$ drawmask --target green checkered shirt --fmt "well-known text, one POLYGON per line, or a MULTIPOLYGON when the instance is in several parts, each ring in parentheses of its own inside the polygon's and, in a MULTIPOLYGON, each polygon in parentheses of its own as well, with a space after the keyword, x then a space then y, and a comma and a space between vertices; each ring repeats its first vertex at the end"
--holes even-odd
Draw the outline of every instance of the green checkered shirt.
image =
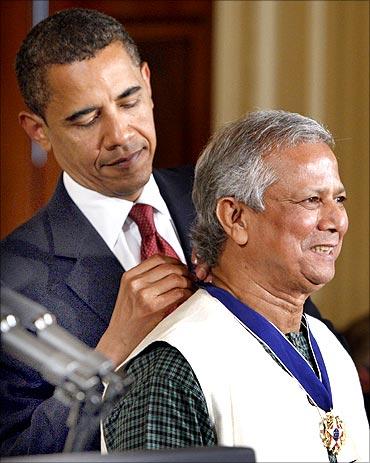
MULTIPOLYGON (((153 449, 204 446, 212 446, 217 445, 217 436, 213 425, 209 417, 206 401, 198 381, 188 362, 177 349, 163 342, 156 342, 149 346, 129 363, 126 368, 127 373, 134 378, 133 385, 127 394, 121 398, 103 424, 105 440, 108 451, 112 451, 136 449, 153 449)), ((287 337, 307 360, 314 366, 313 357, 307 339, 307 331, 302 324, 302 331, 298 333, 288 333, 287 337)), ((262 344, 270 355, 282 366, 279 361, 269 349, 262 344)), ((329 462, 337 462, 335 455, 329 454, 329 462)))
POLYGON ((136 449, 140 448, 151 449, 217 445, 217 437, 209 417, 206 402, 199 384, 189 364, 178 350, 165 343, 154 343, 145 350, 128 365, 127 373, 134 378, 134 382, 128 393, 122 397, 104 423, 104 433, 108 451, 136 449))

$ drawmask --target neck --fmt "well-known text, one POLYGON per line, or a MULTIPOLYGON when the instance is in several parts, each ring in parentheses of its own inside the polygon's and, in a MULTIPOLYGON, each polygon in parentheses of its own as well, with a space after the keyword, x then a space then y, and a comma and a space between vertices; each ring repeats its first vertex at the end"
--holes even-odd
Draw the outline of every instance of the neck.
POLYGON ((240 273, 233 271, 232 276, 222 273, 219 267, 215 267, 212 271, 214 284, 219 287, 226 290, 252 309, 259 313, 275 325, 282 333, 299 332, 300 328, 303 311, 303 305, 307 295, 297 295, 295 296, 263 286, 252 279, 248 278, 241 278, 240 273), (238 278, 233 277, 236 274, 238 278))

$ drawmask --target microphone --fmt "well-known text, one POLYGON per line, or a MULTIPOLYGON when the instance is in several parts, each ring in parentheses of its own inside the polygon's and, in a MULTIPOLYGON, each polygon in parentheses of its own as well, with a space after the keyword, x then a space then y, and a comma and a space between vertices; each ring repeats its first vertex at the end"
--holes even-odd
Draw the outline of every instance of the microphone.
POLYGON ((68 355, 58 351, 36 336, 27 331, 19 325, 19 321, 13 314, 2 315, 1 324, 2 343, 5 349, 14 357, 35 369, 49 382, 55 385, 64 384, 68 378, 69 384, 69 393, 72 394, 78 390, 87 391, 92 389, 98 385, 99 379, 90 368, 85 368, 77 361, 68 355))
POLYGON ((63 328, 57 325, 55 316, 49 312, 40 304, 2 285, 1 288, 1 309, 3 313, 10 315, 14 315, 20 322, 22 326, 36 333, 39 338, 59 351, 77 360, 93 370, 98 375, 104 377, 114 369, 113 362, 100 353, 91 349, 63 328))
POLYGON ((70 408, 67 424, 69 431, 65 446, 64 451, 82 451, 99 425, 99 421, 107 415, 117 398, 126 393, 133 381, 132 377, 114 373, 113 362, 100 353, 93 350, 57 324, 55 316, 38 303, 10 289, 1 284, 1 321, 2 345, 5 351, 9 354, 38 371, 48 382, 56 386, 54 397, 70 408), (103 400, 100 388, 102 382, 110 385, 103 400))

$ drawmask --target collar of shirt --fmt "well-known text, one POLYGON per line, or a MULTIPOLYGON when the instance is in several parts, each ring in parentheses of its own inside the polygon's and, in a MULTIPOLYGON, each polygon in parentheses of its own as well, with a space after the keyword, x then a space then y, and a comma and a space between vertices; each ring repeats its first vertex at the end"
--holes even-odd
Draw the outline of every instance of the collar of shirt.
MULTIPOLYGON (((109 197, 95 191, 82 186, 74 180, 65 172, 63 172, 63 181, 66 189, 72 200, 91 223, 112 251, 116 243, 128 216, 133 204, 132 202, 121 198, 109 197)), ((166 216, 172 224, 172 220, 169 211, 163 199, 160 194, 158 187, 152 174, 136 203, 142 203, 150 205, 157 211, 166 216)))

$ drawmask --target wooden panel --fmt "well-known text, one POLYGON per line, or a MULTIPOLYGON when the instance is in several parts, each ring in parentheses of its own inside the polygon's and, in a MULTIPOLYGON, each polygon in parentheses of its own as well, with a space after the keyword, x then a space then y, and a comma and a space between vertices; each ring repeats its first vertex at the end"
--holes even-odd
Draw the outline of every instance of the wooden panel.
POLYGON ((209 0, 103 0, 49 0, 49 9, 51 13, 67 8, 76 7, 89 8, 98 10, 117 18, 121 17, 124 24, 133 20, 136 21, 141 20, 146 21, 161 20, 180 20, 189 21, 193 20, 200 21, 206 16, 211 14, 211 6, 212 2, 209 0))
POLYGON ((26 108, 18 89, 14 68, 16 54, 24 38, 32 26, 32 0, 2 0, 1 5, 1 55, 2 59, 1 78, 1 225, 1 239, 15 228, 27 220, 42 206, 46 203, 55 187, 56 181, 60 173, 60 169, 53 157, 49 156, 47 164, 43 167, 38 167, 31 162, 31 143, 28 137, 18 123, 18 113, 26 108))
POLYGON ((150 24, 144 25, 136 23, 128 27, 129 32, 135 37, 142 53, 143 60, 148 61, 152 74, 153 97, 155 106, 155 116, 158 145, 155 162, 155 166, 173 166, 181 164, 194 162, 209 136, 210 118, 210 106, 209 81, 210 72, 207 53, 203 44, 208 40, 207 34, 202 27, 197 24, 183 24, 167 25, 165 29, 159 24, 150 24))
POLYGON ((11 0, 3 0, 1 6, 1 135, 1 236, 8 234, 14 227, 27 219, 34 211, 36 201, 31 192, 34 170, 32 166, 30 154, 30 142, 18 123, 18 114, 24 107, 16 82, 14 70, 15 55, 23 38, 31 26, 31 5, 29 1, 21 0, 15 2, 11 0))

